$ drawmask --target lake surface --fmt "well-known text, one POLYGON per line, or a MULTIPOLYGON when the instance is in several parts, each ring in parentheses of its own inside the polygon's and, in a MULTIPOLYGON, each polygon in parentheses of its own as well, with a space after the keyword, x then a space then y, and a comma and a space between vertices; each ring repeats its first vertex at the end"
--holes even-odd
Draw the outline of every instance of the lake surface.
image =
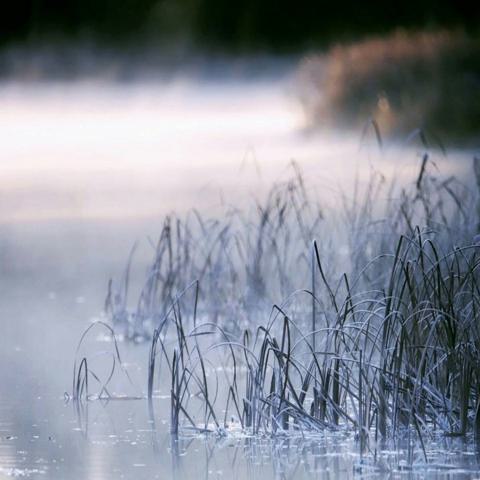
MULTIPOLYGON (((139 239, 141 247, 133 271, 133 284, 140 284, 150 253, 146 239, 159 235, 164 215, 173 210, 184 213, 193 207, 213 217, 227 205, 243 205, 266 193, 271 184, 292 176, 291 160, 297 161, 311 185, 326 202, 335 203, 334 194, 351 188, 353 170, 367 177, 372 163, 408 182, 416 178, 419 156, 415 147, 379 153, 376 143, 349 135, 309 136, 302 133, 303 119, 294 97, 293 78, 286 76, 276 80, 220 83, 179 80, 171 83, 122 83, 93 82, 24 84, 12 82, 0 86, 0 364, 0 478, 21 477, 61 479, 160 478, 265 478, 479 478, 476 446, 457 439, 437 439, 429 446, 431 465, 423 464, 421 453, 416 451, 419 467, 413 472, 400 467, 406 463, 405 453, 388 444, 378 465, 361 457, 354 436, 348 432, 328 433, 310 438, 249 438, 239 433, 227 436, 187 437, 174 441, 168 433, 169 399, 156 399, 153 422, 145 400, 90 402, 79 414, 63 394, 70 393, 75 349, 82 333, 93 320, 101 318, 108 280, 121 275, 131 246, 139 239)), ((120 343, 121 353, 135 386, 119 384, 120 393, 145 396, 148 346, 120 343)), ((464 176, 470 166, 471 154, 451 152, 447 158, 439 154, 437 164, 446 172, 464 176)))

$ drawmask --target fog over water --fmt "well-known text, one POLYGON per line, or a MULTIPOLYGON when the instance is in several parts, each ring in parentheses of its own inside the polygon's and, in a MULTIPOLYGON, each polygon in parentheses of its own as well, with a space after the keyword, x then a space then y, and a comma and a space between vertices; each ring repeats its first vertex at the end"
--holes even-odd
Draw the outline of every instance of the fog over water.
POLYGON ((240 83, 197 82, 180 79, 169 84, 140 82, 131 84, 87 82, 28 85, 6 84, 1 89, 0 131, 3 145, 0 168, 4 186, 2 208, 2 219, 28 219, 68 217, 105 218, 148 215, 189 207, 193 198, 208 194, 212 202, 212 193, 226 187, 225 183, 255 158, 284 165, 291 158, 305 155, 306 148, 300 137, 301 113, 285 81, 240 83))
MULTIPOLYGON (((183 78, 169 82, 139 81, 127 83, 94 80, 90 81, 19 83, 10 81, 0 85, 0 135, 2 146, 0 153, 0 173, 2 184, 1 221, 33 220, 59 218, 115 218, 138 217, 190 209, 193 203, 211 208, 227 191, 230 196, 253 189, 257 194, 259 181, 268 188, 272 182, 288 177, 287 166, 293 159, 320 182, 335 183, 337 187, 351 180, 352 167, 358 164, 359 158, 379 158, 379 150, 372 138, 362 144, 360 134, 332 133, 313 136, 306 134, 304 117, 297 96, 294 72, 276 79, 237 81, 205 81, 183 78)), ((415 149, 400 151, 395 160, 395 169, 402 169, 412 161, 417 168, 418 160, 415 149)))
MULTIPOLYGON (((245 438, 183 439, 179 445, 171 445, 168 433, 168 400, 160 404, 156 426, 151 423, 145 401, 94 403, 78 418, 71 404, 63 401, 64 392, 70 391, 75 348, 83 330, 101 316, 109 277, 121 275, 130 248, 137 239, 142 244, 133 271, 133 284, 139 284, 150 252, 146 238, 159 236, 164 214, 198 208, 206 217, 219 215, 226 205, 243 206, 266 193, 272 183, 288 179, 292 174, 291 160, 296 160, 318 197, 334 205, 336 192, 350 190, 355 171, 365 180, 376 167, 403 181, 414 181, 420 160, 418 145, 385 147, 383 153, 369 135, 362 143, 360 135, 341 132, 310 135, 304 131, 304 119, 296 95, 294 70, 276 79, 209 81, 181 77, 169 82, 152 81, 116 82, 94 80, 25 82, 5 81, 0 86, 0 315, 1 320, 0 351, 0 478, 23 476, 54 479, 167 478, 198 478, 198 464, 205 479, 237 478, 336 478, 353 478, 359 459, 352 446, 355 439, 341 434, 312 442, 245 438)), ((134 395, 145 395, 148 346, 120 345, 136 387, 134 395)), ((435 153, 435 168, 464 177, 471 163, 470 152, 435 153)), ((476 452, 455 439, 441 439, 435 446, 439 452, 450 442, 462 468, 447 473, 462 478, 474 478, 467 468, 476 461, 476 452)), ((364 473, 383 479, 382 473, 366 465, 364 473)), ((427 478, 450 478, 437 469, 427 478)), ((438 454, 438 465, 450 462, 438 454)), ((414 478, 400 472, 398 478, 414 478)))

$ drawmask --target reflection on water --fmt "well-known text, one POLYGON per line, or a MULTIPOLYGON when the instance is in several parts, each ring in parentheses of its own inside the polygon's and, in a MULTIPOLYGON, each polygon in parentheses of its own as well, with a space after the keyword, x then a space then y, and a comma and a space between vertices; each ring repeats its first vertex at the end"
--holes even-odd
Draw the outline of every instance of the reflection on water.
POLYGON ((215 479, 227 478, 240 479, 254 478, 271 479, 388 478, 475 479, 480 454, 457 439, 441 439, 431 444, 429 453, 430 464, 422 463, 420 450, 414 452, 416 467, 412 471, 408 466, 407 449, 399 450, 396 445, 387 445, 375 452, 377 463, 361 457, 357 441, 350 432, 328 432, 305 438, 301 436, 272 438, 266 437, 250 437, 240 434, 172 437, 169 433, 166 417, 169 399, 158 402, 155 422, 148 418, 145 401, 114 401, 109 403, 93 402, 85 406, 82 419, 76 418, 72 405, 65 405, 59 400, 52 402, 54 410, 50 416, 41 420, 40 424, 25 425, 25 431, 17 431, 17 436, 7 435, 1 438, 1 465, 0 476, 22 476, 78 479, 134 478, 215 479))
MULTIPOLYGON (((64 392, 70 389, 75 348, 82 331, 100 314, 109 277, 119 276, 134 239, 158 236, 163 214, 173 209, 182 211, 194 206, 211 215, 224 203, 236 204, 253 195, 261 195, 273 182, 291 175, 287 162, 295 158, 326 200, 341 187, 348 191, 351 174, 361 157, 370 167, 373 145, 358 153, 358 138, 305 139, 299 132, 303 121, 288 93, 288 82, 284 80, 267 84, 230 85, 177 83, 167 88, 154 85, 53 85, 33 86, 4 85, 0 92, 0 319, 0 478, 23 476, 58 479, 155 478, 264 478, 407 478, 475 478, 479 460, 471 442, 464 446, 460 439, 433 439, 429 446, 430 465, 424 465, 421 452, 415 451, 416 472, 398 468, 408 464, 405 451, 392 444, 378 450, 376 466, 363 459, 353 434, 340 432, 305 438, 250 438, 240 434, 174 438, 168 433, 169 399, 156 399, 153 422, 145 400, 92 402, 76 411, 71 402, 65 403, 64 392)), ((140 396, 145 395, 147 347, 122 344, 122 356, 140 396)), ((382 168, 403 178, 415 178, 419 163, 414 151, 410 157, 393 152, 403 162, 380 160, 382 168)), ((470 160, 465 154, 445 158, 440 155, 435 166, 461 174, 470 160)), ((141 281, 150 250, 139 256, 131 277, 141 281)))

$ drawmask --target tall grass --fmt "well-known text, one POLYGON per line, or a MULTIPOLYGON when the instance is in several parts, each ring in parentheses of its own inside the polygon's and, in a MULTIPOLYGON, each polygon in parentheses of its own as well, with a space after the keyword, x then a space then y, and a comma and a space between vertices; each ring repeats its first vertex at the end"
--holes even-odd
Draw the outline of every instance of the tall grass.
MULTIPOLYGON (((207 314, 214 323, 244 328, 251 324, 252 318, 260 319, 276 299, 287 296, 294 288, 299 275, 292 275, 292 271, 301 270, 303 276, 308 270, 306 251, 323 218, 322 206, 311 199, 298 168, 294 165, 294 177, 288 182, 276 185, 272 188, 264 202, 256 201, 252 213, 229 207, 222 219, 206 219, 195 209, 183 219, 173 215, 166 217, 157 243, 152 245, 153 257, 140 293, 133 309, 128 309, 129 282, 132 254, 127 264, 123 278, 119 283, 110 282, 106 303, 106 309, 117 329, 122 330, 127 337, 151 337, 152 333, 183 289, 194 280, 199 280, 201 291, 206 293, 197 306, 201 317, 207 314)), ((192 311, 188 304, 182 304, 183 309, 191 315, 192 311)))
MULTIPOLYGON (((428 152, 420 160, 418 174, 408 186, 389 183, 375 172, 365 187, 343 196, 333 212, 317 204, 298 168, 292 181, 274 187, 263 204, 257 203, 253 217, 233 210, 222 220, 204 220, 197 211, 185 219, 167 217, 135 309, 127 309, 130 258, 123 281, 116 289, 111 281, 106 304, 113 323, 128 335, 148 337, 151 343, 148 361, 148 400, 153 411, 157 391, 167 388, 170 398, 170 429, 176 435, 183 429, 221 434, 233 430, 280 435, 344 428, 355 429, 362 447, 367 449, 372 438, 389 439, 413 435, 423 444, 435 430, 451 436, 480 435, 480 255, 474 239, 478 223, 477 190, 468 188, 453 177, 445 178, 433 173, 428 152)), ((77 358, 74 377, 73 395, 80 398, 88 388, 89 371, 86 359, 77 358)), ((474 161, 474 170, 479 187, 479 160, 474 161)))
MULTIPOLYGON (((350 277, 357 276, 371 258, 384 253, 393 253, 393 247, 400 235, 413 236, 417 225, 423 225, 446 248, 472 239, 476 232, 476 194, 454 177, 442 177, 427 151, 420 160, 417 173, 408 184, 399 184, 395 179, 388 181, 380 171, 372 170, 369 179, 363 186, 356 177, 352 189, 336 196, 333 208, 317 199, 317 193, 303 176, 297 164, 292 164, 293 177, 288 181, 274 185, 262 201, 257 199, 250 210, 228 208, 220 218, 205 218, 196 209, 184 217, 167 216, 157 242, 151 245, 153 256, 139 294, 133 299, 134 292, 130 287, 130 271, 135 251, 135 247, 129 256, 123 277, 119 282, 110 281, 105 308, 117 332, 129 338, 150 338, 174 302, 180 302, 185 315, 192 317, 192 302, 176 298, 192 281, 197 280, 201 294, 195 303, 198 315, 237 333, 264 319, 269 313, 272 304, 309 284, 313 275, 311 246, 314 239, 318 238, 323 261, 324 275, 329 278, 340 270, 350 277)), ((364 289, 369 289, 374 278, 385 280, 387 273, 382 265, 375 265, 359 279, 364 289)), ((307 315, 304 303, 300 302, 297 310, 307 315)))

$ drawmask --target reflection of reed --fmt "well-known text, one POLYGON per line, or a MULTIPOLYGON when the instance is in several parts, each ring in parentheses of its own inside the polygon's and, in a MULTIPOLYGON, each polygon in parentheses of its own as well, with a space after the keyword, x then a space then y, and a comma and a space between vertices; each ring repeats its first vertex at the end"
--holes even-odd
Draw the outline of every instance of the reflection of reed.
MULTIPOLYGON (((254 480, 276 479, 281 480, 315 479, 332 480, 339 478, 350 479, 360 477, 384 478, 389 475, 403 462, 404 475, 407 479, 410 472, 415 479, 415 470, 409 463, 415 465, 415 460, 421 453, 416 443, 407 438, 394 444, 386 443, 378 452, 375 460, 361 454, 360 443, 354 440, 354 435, 343 432, 325 432, 314 437, 290 436, 275 436, 223 437, 213 434, 199 434, 195 433, 175 435, 157 430, 154 409, 149 409, 148 420, 156 468, 168 469, 170 478, 177 480, 189 479, 217 480, 219 470, 233 480, 247 478, 254 480)), ((446 452, 465 451, 469 446, 465 439, 454 437, 441 437, 437 445, 438 449, 446 452)), ((88 426, 88 410, 100 402, 89 402, 88 404, 82 403, 79 411, 81 415, 77 420, 84 437, 88 426)), ((441 468, 447 468, 449 462, 454 464, 455 460, 451 458, 441 468)), ((100 408, 107 409, 112 406, 110 402, 100 408)), ((469 456, 468 462, 480 461, 469 456)), ((435 460, 431 468, 435 468, 435 460)), ((442 463, 440 457, 438 463, 442 463)))
POLYGON ((97 412, 92 421, 90 409, 94 407, 100 407, 100 412, 105 414, 109 424, 109 429, 110 435, 117 436, 116 422, 112 416, 108 407, 111 400, 109 399, 98 399, 95 401, 81 398, 73 398, 73 406, 75 413, 78 427, 84 437, 89 439, 90 426, 91 424, 95 425, 98 421, 99 413, 97 412))
POLYGON ((162 435, 157 429, 155 417, 154 405, 152 399, 149 397, 148 404, 148 419, 152 434, 152 446, 155 457, 161 465, 167 463, 166 454, 169 453, 172 476, 173 479, 180 479, 184 478, 184 473, 182 470, 182 458, 185 452, 187 452, 192 443, 194 442, 195 438, 180 438, 178 434, 173 433, 167 434, 164 431, 162 435), (159 438, 161 435, 161 441, 159 438))
POLYGON ((73 404, 76 415, 77 424, 79 429, 84 437, 88 439, 89 419, 89 402, 87 401, 84 402, 81 398, 74 400, 73 404))

